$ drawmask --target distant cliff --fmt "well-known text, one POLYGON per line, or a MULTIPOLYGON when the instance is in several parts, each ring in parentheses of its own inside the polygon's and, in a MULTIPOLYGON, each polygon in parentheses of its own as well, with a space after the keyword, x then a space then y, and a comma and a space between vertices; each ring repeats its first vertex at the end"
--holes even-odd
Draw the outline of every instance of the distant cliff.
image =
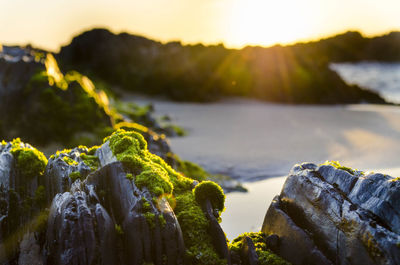
POLYGON ((60 50, 58 57, 64 69, 76 69, 93 78, 98 78, 126 90, 154 95, 164 95, 174 100, 187 101, 211 101, 228 96, 244 96, 273 102, 317 104, 356 103, 363 102, 384 103, 383 99, 375 93, 356 86, 349 86, 334 72, 328 68, 330 62, 374 60, 394 61, 399 60, 399 33, 394 33, 381 37, 369 39, 362 37, 358 32, 350 32, 320 41, 286 46, 274 46, 269 48, 257 47, 247 47, 240 50, 228 49, 222 45, 206 46, 201 44, 193 45, 183 45, 177 41, 165 44, 142 37, 123 33, 117 35, 105 29, 94 29, 83 33, 73 39, 71 43, 60 50))

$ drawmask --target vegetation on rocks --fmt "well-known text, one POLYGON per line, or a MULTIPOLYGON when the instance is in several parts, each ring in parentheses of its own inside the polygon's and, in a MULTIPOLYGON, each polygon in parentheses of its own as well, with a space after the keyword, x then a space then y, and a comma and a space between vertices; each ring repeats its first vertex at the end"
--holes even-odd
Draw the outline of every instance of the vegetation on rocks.
POLYGON ((91 76, 130 91, 163 96, 179 101, 214 101, 224 97, 236 96, 249 97, 273 102, 315 104, 358 103, 363 102, 386 103, 377 93, 346 84, 328 65, 332 62, 370 60, 375 58, 388 61, 399 60, 398 56, 399 50, 398 33, 393 33, 379 38, 369 39, 363 37, 358 33, 351 32, 316 42, 297 44, 283 47, 279 45, 267 48, 259 47, 246 47, 240 50, 226 48, 222 45, 205 46, 201 44, 193 45, 183 45, 177 41, 165 44, 145 38, 124 33, 115 34, 105 29, 94 29, 76 36, 69 45, 63 47, 58 55, 64 67, 68 69, 76 69, 91 76), (385 57, 380 56, 380 50, 385 50, 385 57))
MULTIPOLYGON (((176 205, 174 211, 177 217, 183 233, 183 236, 187 250, 187 258, 193 264, 226 264, 226 261, 219 258, 212 246, 211 236, 208 233, 208 221, 196 200, 192 190, 192 185, 194 180, 184 176, 174 170, 160 158, 150 153, 147 149, 147 144, 142 135, 133 131, 118 130, 104 140, 109 142, 110 147, 113 153, 129 170, 131 175, 126 177, 135 178, 135 184, 140 188, 146 187, 151 193, 158 197, 167 197, 172 195, 176 201, 176 205)), ((223 200, 221 202, 221 192, 224 199, 222 189, 214 182, 210 193, 206 193, 211 201, 218 202, 214 205, 219 210, 224 209, 223 200)), ((154 222, 154 216, 148 214, 146 218, 150 223, 154 222)), ((206 182, 203 187, 209 187, 210 183, 206 182)), ((200 191, 200 197, 204 195, 200 191)))
POLYGON ((207 199, 209 199, 214 209, 216 209, 220 212, 224 211, 225 196, 223 191, 221 187, 214 182, 210 181, 203 181, 194 188, 193 193, 195 197, 195 200, 200 204, 206 200, 207 199))
POLYGON ((290 263, 286 261, 272 252, 268 247, 266 243, 266 235, 261 232, 251 232, 249 233, 245 233, 240 235, 231 242, 229 246, 231 252, 235 255, 239 256, 242 249, 243 241, 244 237, 249 237, 253 241, 258 258, 258 265, 290 265, 290 263))
POLYGON ((334 167, 338 169, 340 169, 346 171, 352 175, 359 174, 363 175, 365 173, 361 171, 359 171, 356 169, 352 169, 352 168, 341 165, 339 161, 327 161, 320 165, 329 165, 334 167))
POLYGON ((8 114, 3 116, 0 121, 0 138, 9 139, 19 137, 25 141, 42 146, 54 143, 68 147, 72 147, 82 144, 89 146, 100 144, 103 138, 109 135, 121 125, 140 128, 143 134, 148 134, 151 129, 158 133, 164 133, 168 135, 181 135, 185 133, 182 129, 167 122, 160 123, 152 117, 153 108, 149 106, 141 107, 133 103, 125 103, 108 97, 101 84, 102 89, 96 88, 95 84, 87 77, 73 70, 63 73, 60 69, 56 60, 52 54, 32 49, 16 47, 14 52, 26 53, 26 57, 34 58, 32 63, 22 62, 18 64, 12 63, 0 56, 0 111, 8 114), (22 106, 30 111, 20 111, 22 106), (15 76, 24 76, 16 80, 15 76), (7 130, 3 127, 7 124, 7 130))
POLYGON ((31 146, 27 144, 22 143, 18 137, 11 142, 12 146, 11 152, 16 160, 17 168, 19 169, 21 174, 29 178, 42 175, 44 171, 47 164, 47 159, 44 154, 31 146))

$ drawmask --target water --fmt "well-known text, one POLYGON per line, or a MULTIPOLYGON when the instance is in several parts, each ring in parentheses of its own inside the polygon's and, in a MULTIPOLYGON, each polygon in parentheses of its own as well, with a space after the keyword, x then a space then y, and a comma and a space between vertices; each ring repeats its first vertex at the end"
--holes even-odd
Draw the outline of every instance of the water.
POLYGON ((248 193, 231 193, 227 194, 226 204, 226 210, 222 214, 222 226, 229 240, 232 240, 244 232, 256 232, 260 231, 264 218, 266 212, 274 197, 279 194, 286 178, 287 177, 275 177, 255 182, 247 183, 244 185, 248 189, 248 193))
POLYGON ((349 84, 355 84, 360 86, 377 92, 389 102, 400 103, 400 63, 389 63, 367 62, 363 62, 359 63, 349 63, 331 64, 331 68, 335 71, 349 84))
POLYGON ((153 102, 157 116, 168 114, 176 124, 188 129, 189 135, 170 139, 172 150, 184 159, 198 163, 211 172, 228 174, 245 182, 245 186, 249 189, 249 193, 227 193, 226 206, 227 210, 222 215, 222 226, 230 240, 240 233, 247 231, 258 231, 262 224, 265 213, 273 197, 279 194, 287 174, 294 164, 304 162, 322 163, 326 160, 339 160, 342 164, 364 170, 369 170, 399 176, 400 138, 400 108, 393 106, 360 105, 338 106, 300 106, 273 104, 249 100, 232 99, 217 103, 198 104, 192 103, 182 103, 134 97, 126 99, 142 103, 153 102), (265 180, 253 182, 261 179, 265 180))

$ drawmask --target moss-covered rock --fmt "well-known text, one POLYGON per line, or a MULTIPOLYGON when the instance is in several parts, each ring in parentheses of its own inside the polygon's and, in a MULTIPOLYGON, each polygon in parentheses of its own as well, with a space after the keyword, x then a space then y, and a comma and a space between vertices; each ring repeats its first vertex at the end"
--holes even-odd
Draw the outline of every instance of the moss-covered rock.
POLYGON ((261 232, 251 232, 249 233, 245 233, 240 235, 232 241, 229 245, 229 247, 233 257, 235 258, 234 262, 239 265, 241 264, 245 264, 247 263, 242 263, 241 258, 241 254, 243 246, 243 239, 248 236, 252 241, 255 247, 256 252, 258 257, 258 265, 290 265, 290 263, 286 261, 277 255, 270 249, 266 243, 266 235, 261 232))
POLYGON ((225 197, 224 193, 222 189, 219 185, 214 182, 210 181, 203 181, 194 188, 193 193, 196 200, 199 204, 201 204, 207 199, 209 199, 214 209, 218 210, 220 212, 224 211, 225 209, 224 205, 225 201, 225 197))
POLYGON ((365 173, 361 171, 359 171, 356 169, 355 169, 341 165, 339 161, 338 161, 328 160, 330 161, 326 161, 322 164, 319 165, 329 165, 334 167, 338 169, 344 170, 353 175, 358 174, 364 175, 363 174, 365 173))
MULTIPOLYGON (((160 158, 150 153, 147 149, 147 144, 142 135, 136 132, 130 131, 118 130, 109 137, 104 140, 109 142, 110 148, 119 161, 123 163, 130 172, 129 179, 135 178, 135 184, 140 188, 147 188, 155 197, 173 195, 176 201, 176 206, 174 210, 182 230, 184 241, 187 248, 187 258, 191 264, 225 264, 226 262, 218 256, 213 247, 212 240, 212 236, 208 234, 208 221, 200 206, 196 201, 192 191, 194 180, 186 177, 178 173, 174 170, 160 158)), ((214 183, 210 186, 211 182, 207 182, 202 186, 211 192, 202 193, 202 187, 199 194, 202 199, 208 196, 211 201, 216 202, 215 207, 221 211, 224 207, 220 197, 225 198, 222 189, 214 183)), ((148 214, 146 218, 151 224, 153 221, 153 216, 148 214)))
POLYGON ((10 151, 16 160, 17 167, 20 171, 22 175, 26 176, 27 178, 31 178, 37 176, 43 175, 45 168, 47 164, 47 159, 42 152, 41 152, 29 145, 22 143, 20 139, 18 138, 11 141, 12 147, 10 151))

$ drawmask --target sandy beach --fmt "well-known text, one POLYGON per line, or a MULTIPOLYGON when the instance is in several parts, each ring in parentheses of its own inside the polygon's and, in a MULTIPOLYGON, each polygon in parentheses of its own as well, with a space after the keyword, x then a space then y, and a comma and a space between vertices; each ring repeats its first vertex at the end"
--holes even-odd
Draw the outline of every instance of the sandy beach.
MULTIPOLYGON (((190 160, 200 164, 210 171, 217 173, 223 173, 247 181, 262 179, 273 176, 284 176, 294 164, 301 162, 309 162, 320 163, 326 160, 338 160, 343 164, 362 170, 373 171, 397 172, 396 168, 400 167, 399 161, 400 149, 400 108, 393 106, 363 105, 328 106, 298 106, 273 104, 249 100, 231 100, 210 104, 178 103, 151 100, 155 107, 156 115, 168 114, 174 123, 181 126, 187 130, 189 134, 184 137, 171 138, 170 142, 173 150, 184 159, 190 160)), ((143 103, 150 101, 140 97, 136 102, 143 103)))
POLYGON ((400 108, 393 106, 367 105, 319 106, 300 106, 273 104, 251 100, 233 99, 221 102, 204 104, 182 103, 150 99, 138 96, 132 96, 125 98, 141 104, 152 102, 155 108, 155 116, 167 114, 172 118, 173 123, 181 126, 188 131, 188 136, 171 138, 170 143, 173 151, 183 158, 198 163, 211 172, 227 174, 243 181, 249 193, 227 193, 226 210, 222 216, 222 227, 230 240, 247 231, 257 231, 261 227, 264 215, 273 197, 279 193, 285 180, 285 176, 294 164, 304 162, 322 163, 327 160, 338 160, 344 165, 366 171, 382 172, 396 177, 400 175, 400 108))

